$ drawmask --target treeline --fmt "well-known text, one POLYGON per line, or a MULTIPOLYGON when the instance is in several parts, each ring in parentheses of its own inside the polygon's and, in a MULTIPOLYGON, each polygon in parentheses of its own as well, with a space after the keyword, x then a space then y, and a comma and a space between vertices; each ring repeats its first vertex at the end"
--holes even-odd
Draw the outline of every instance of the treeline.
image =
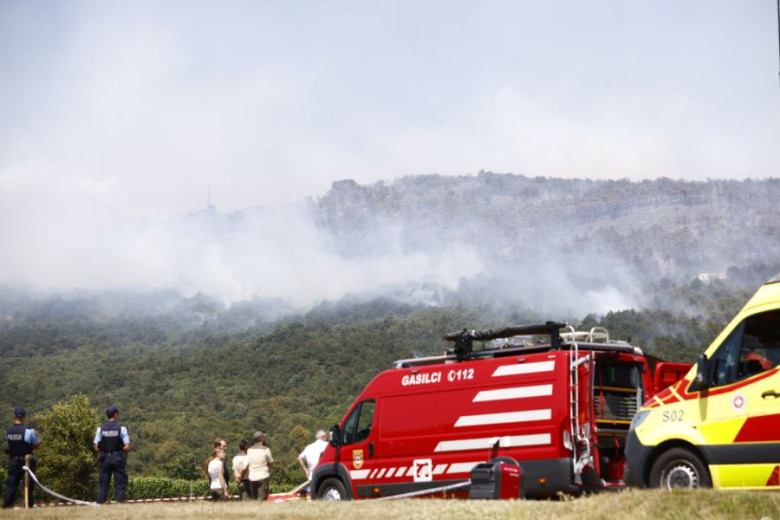
MULTIPOLYGON (((121 408, 120 420, 129 427, 133 448, 128 461, 131 475, 203 481, 203 464, 217 435, 229 440, 228 457, 235 455, 239 440, 260 429, 265 432, 277 463, 272 476, 276 489, 292 486, 305 478, 295 460, 304 446, 313 440, 315 431, 338 422, 367 381, 398 359, 438 354, 448 347, 441 336, 463 328, 483 328, 536 322, 543 318, 532 312, 495 313, 492 309, 414 306, 383 299, 360 303, 327 303, 307 313, 270 322, 257 315, 256 326, 240 329, 225 328, 220 318, 231 309, 202 309, 198 321, 180 310, 194 303, 184 299, 167 314, 158 308, 156 316, 100 312, 85 299, 74 302, 63 299, 53 302, 39 301, 9 315, 8 300, 0 327, 0 410, 5 410, 7 422, 13 406, 24 405, 44 444, 52 442, 56 429, 51 419, 54 406, 80 394, 96 412, 86 431, 103 420, 102 413, 110 402, 121 408)), ((624 310, 570 319, 580 329, 604 325, 615 339, 627 339, 654 355, 672 360, 692 362, 748 298, 758 284, 747 287, 755 274, 734 270, 727 279, 656 288, 656 302, 675 302, 676 307, 624 310), (743 274, 744 282, 734 282, 743 274)), ((47 457, 42 455, 38 468, 46 475, 47 457)), ((89 449, 90 437, 79 441, 89 449)))

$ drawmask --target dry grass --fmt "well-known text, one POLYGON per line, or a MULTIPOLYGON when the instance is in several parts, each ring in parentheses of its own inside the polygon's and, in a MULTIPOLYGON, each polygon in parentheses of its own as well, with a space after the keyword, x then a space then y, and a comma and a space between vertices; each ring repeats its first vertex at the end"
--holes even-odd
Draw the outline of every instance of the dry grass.
POLYGON ((0 513, 0 518, 20 518, 88 520, 161 519, 180 519, 224 520, 262 517, 268 519, 332 519, 354 520, 395 518, 412 519, 469 519, 478 518, 528 520, 688 520, 694 518, 705 520, 731 520, 735 519, 780 520, 780 493, 760 491, 722 491, 702 490, 673 492, 651 491, 630 491, 554 501, 493 501, 421 499, 377 502, 370 501, 333 503, 313 502, 295 502, 280 504, 263 504, 234 502, 214 504, 208 502, 113 505, 97 507, 75 507, 41 508, 33 510, 5 510, 0 513))

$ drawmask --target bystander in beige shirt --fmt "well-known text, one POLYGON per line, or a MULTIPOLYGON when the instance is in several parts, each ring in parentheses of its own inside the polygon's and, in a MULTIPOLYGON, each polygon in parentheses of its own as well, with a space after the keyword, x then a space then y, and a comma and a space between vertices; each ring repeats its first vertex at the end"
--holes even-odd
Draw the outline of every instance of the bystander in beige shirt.
POLYGON ((258 481, 270 477, 270 465, 273 465, 273 460, 271 450, 262 443, 256 443, 247 450, 247 456, 249 468, 248 479, 251 481, 258 481))

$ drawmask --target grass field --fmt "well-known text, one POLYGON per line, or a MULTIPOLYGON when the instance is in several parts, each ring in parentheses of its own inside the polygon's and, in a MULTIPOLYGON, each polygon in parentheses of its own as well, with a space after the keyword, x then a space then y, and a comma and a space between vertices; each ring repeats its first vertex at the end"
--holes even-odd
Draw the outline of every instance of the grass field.
POLYGON ((524 519, 543 520, 614 520, 618 519, 645 520, 697 520, 734 519, 780 520, 780 492, 699 490, 693 491, 631 491, 551 501, 506 501, 444 500, 424 499, 374 502, 370 501, 333 503, 313 502, 293 502, 278 504, 267 504, 232 502, 214 504, 208 502, 111 505, 96 507, 75 507, 37 508, 33 510, 2 510, 0 518, 68 519, 77 520, 173 519, 214 519, 224 520, 262 517, 266 519, 315 519, 378 520, 389 518, 418 519, 466 519, 479 518, 520 520, 524 519))

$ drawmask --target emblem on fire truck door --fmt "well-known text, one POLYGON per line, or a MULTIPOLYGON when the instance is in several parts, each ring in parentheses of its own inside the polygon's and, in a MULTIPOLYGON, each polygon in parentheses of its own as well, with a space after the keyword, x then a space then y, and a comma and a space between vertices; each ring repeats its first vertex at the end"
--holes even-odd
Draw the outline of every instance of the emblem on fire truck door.
POLYGON ((360 450, 354 450, 353 453, 353 468, 358 469, 362 468, 364 460, 363 455, 363 451, 362 449, 360 450))
POLYGON ((428 482, 432 481, 432 459, 418 459, 413 461, 413 468, 414 482, 428 482))

